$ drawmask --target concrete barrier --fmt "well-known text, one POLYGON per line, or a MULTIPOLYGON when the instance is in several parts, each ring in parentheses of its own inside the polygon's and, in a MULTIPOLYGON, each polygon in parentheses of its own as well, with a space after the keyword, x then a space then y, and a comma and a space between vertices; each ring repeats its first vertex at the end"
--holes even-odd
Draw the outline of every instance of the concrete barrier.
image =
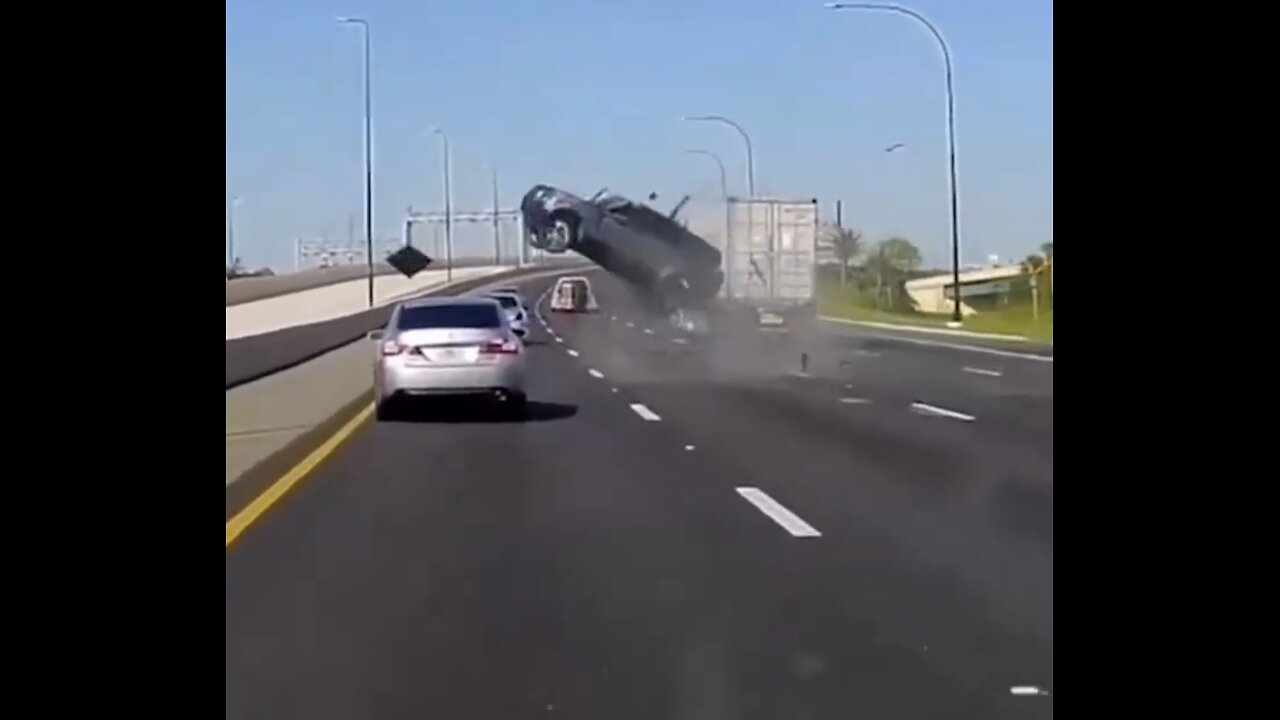
MULTIPOLYGON (((331 268, 306 270, 300 272, 268 277, 247 277, 226 282, 226 307, 263 300, 367 277, 367 268, 363 265, 345 265, 331 268)), ((492 265, 492 260, 480 259, 455 259, 454 268, 468 268, 492 265)), ((383 263, 377 263, 375 267, 375 276, 399 275, 398 271, 383 263)), ((447 264, 440 263, 431 265, 430 270, 447 269, 447 264)))
MULTIPOLYGON (((229 340, 279 331, 291 327, 335 319, 369 309, 366 279, 356 279, 253 302, 227 307, 225 311, 225 340, 229 340)), ((381 306, 443 286, 450 282, 446 270, 430 270, 409 278, 399 275, 390 275, 380 278, 375 285, 375 306, 381 306)), ((468 280, 481 275, 496 274, 514 268, 491 267, 457 268, 453 270, 453 282, 468 280)))
MULTIPOLYGON (((396 304, 391 304, 329 320, 226 341, 226 389, 230 389, 287 369, 354 342, 369 332, 385 325, 396 304)), ((423 292, 424 296, 457 294, 505 280, 549 272, 581 272, 583 266, 567 265, 529 266, 495 274, 486 274, 423 292)))

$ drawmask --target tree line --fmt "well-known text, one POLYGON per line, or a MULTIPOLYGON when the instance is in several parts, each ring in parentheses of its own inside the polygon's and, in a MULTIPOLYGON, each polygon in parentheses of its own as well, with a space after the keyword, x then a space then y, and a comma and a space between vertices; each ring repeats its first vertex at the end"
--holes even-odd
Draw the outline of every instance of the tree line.
POLYGON ((824 239, 835 255, 838 265, 840 286, 849 286, 854 279, 859 288, 874 293, 876 304, 885 307, 897 307, 909 301, 900 286, 919 271, 923 263, 923 258, 919 248, 906 238, 896 236, 873 244, 868 244, 860 230, 832 226, 825 229, 824 239), (857 277, 851 278, 851 270, 857 277))
MULTIPOLYGON (((906 238, 896 236, 873 244, 866 242, 864 234, 855 229, 829 226, 824 229, 823 238, 837 260, 840 287, 854 286, 872 299, 877 307, 889 309, 909 309, 911 303, 902 287, 905 282, 921 275, 923 259, 919 248, 906 238)), ((1040 252, 1028 255, 1022 263, 1023 272, 1030 276, 1040 274, 1045 265, 1052 262, 1053 242, 1047 242, 1040 246, 1040 252)), ((1051 274, 1047 290, 1051 298, 1051 274)))

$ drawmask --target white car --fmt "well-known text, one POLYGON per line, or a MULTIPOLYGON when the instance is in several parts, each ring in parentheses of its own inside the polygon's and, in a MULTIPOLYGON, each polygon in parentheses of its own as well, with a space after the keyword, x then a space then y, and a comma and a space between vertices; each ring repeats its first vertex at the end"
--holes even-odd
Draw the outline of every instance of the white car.
POLYGON ((598 311, 599 307, 590 283, 584 276, 565 276, 558 279, 552 292, 550 305, 553 312, 566 312, 577 313, 598 311))
POLYGON ((522 296, 517 292, 495 291, 485 295, 495 300, 501 305, 507 316, 508 322, 516 335, 522 338, 527 335, 529 327, 529 313, 527 304, 522 296))
POLYGON ((526 407, 526 362, 524 345, 514 332, 498 302, 490 298, 464 297, 432 297, 405 302, 394 310, 385 329, 369 334, 379 345, 374 370, 375 415, 378 420, 389 420, 397 408, 408 401, 426 397, 459 396, 500 401, 515 416, 523 415, 526 407))

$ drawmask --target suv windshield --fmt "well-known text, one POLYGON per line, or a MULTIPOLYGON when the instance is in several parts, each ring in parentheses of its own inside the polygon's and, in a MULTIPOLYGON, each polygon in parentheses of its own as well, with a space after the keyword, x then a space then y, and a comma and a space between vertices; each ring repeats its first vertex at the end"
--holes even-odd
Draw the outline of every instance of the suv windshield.
POLYGON ((495 307, 478 304, 450 305, 408 307, 401 310, 397 328, 403 330, 449 328, 501 328, 501 319, 495 307))

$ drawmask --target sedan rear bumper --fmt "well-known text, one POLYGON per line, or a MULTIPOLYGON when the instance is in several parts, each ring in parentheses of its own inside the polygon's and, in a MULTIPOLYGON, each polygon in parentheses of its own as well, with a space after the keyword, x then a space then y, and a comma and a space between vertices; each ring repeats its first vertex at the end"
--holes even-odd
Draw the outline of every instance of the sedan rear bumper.
POLYGON ((489 395, 501 392, 510 393, 525 393, 525 371, 523 359, 516 361, 501 361, 488 365, 437 368, 384 364, 375 384, 375 393, 380 399, 399 395, 414 396, 489 395))

